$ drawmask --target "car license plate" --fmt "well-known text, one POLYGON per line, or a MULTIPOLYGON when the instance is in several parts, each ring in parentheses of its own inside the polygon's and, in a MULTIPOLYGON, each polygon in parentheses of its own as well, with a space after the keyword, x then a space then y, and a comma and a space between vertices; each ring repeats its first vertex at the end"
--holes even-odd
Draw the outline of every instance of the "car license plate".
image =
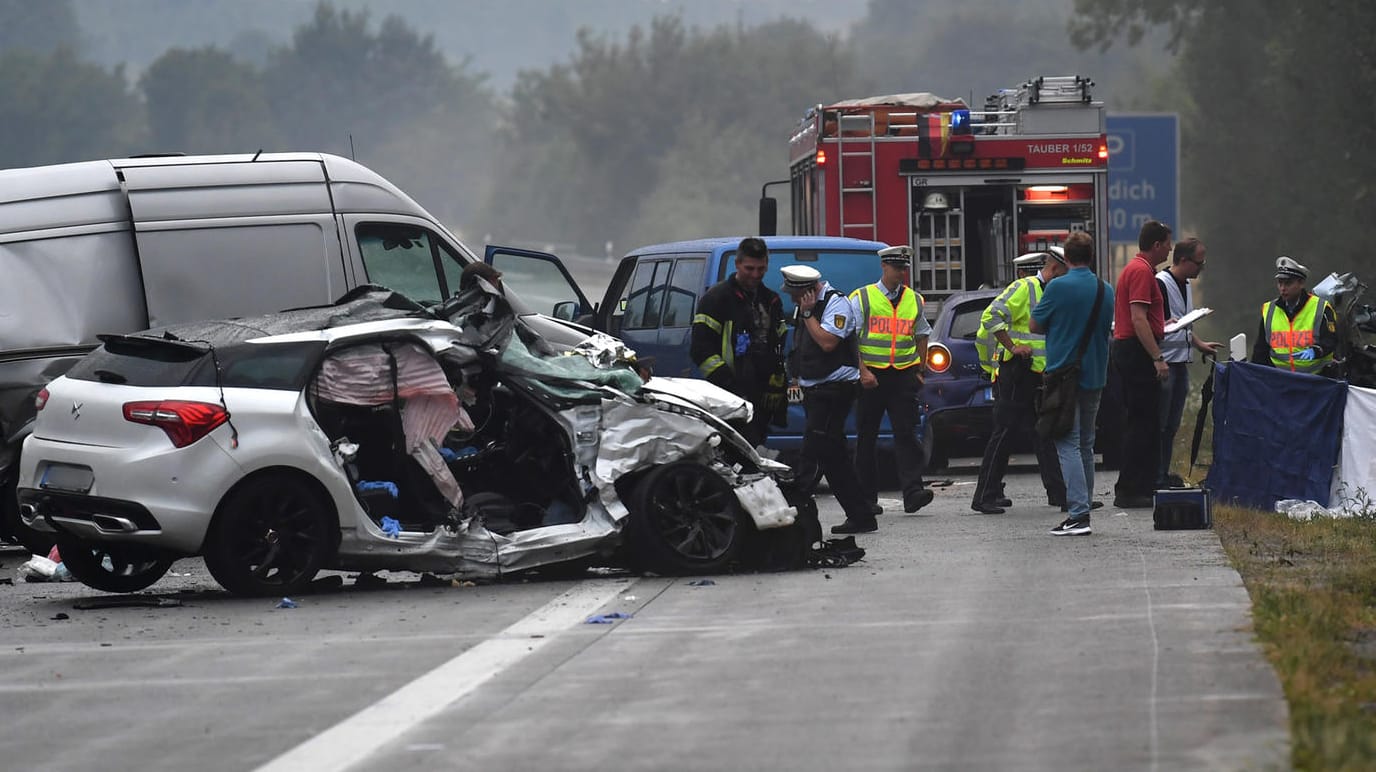
POLYGON ((49 465, 44 472, 39 484, 39 488, 84 493, 89 491, 93 484, 93 473, 90 468, 82 466, 55 463, 49 465))

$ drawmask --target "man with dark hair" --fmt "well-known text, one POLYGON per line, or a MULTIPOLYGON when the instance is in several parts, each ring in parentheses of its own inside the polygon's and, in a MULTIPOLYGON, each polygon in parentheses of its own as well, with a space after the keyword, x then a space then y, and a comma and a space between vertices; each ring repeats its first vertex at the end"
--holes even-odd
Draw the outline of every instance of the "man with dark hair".
POLYGON ((706 291, 698 303, 691 330, 690 356, 705 378, 749 401, 754 407, 754 417, 741 434, 757 447, 765 442, 771 421, 782 426, 786 420, 787 401, 782 346, 785 331, 780 296, 762 284, 769 262, 768 247, 761 238, 747 237, 739 243, 735 257, 735 274, 706 291))
POLYGON ((1094 259, 1092 238, 1085 232, 1075 232, 1065 241, 1064 250, 1069 272, 1049 284, 1031 314, 1030 331, 1046 335, 1046 369, 1048 373, 1078 362, 1080 373, 1077 385, 1075 418, 1070 432, 1054 440, 1066 489, 1068 517, 1050 532, 1055 535, 1082 535, 1091 533, 1090 521, 1091 499, 1094 482, 1094 436, 1099 403, 1107 378, 1110 327, 1112 320, 1109 310, 1114 308, 1114 290, 1095 275, 1091 267, 1094 259), (1082 337, 1085 341, 1083 356, 1079 356, 1082 337))
POLYGON ((1159 474, 1161 439, 1161 383, 1166 380, 1169 370, 1160 343, 1164 337, 1165 307, 1161 286, 1156 280, 1156 266, 1168 258, 1172 248, 1171 229, 1162 223, 1152 220, 1144 224, 1139 233, 1139 251, 1120 272, 1116 286, 1110 361, 1120 380, 1125 411, 1120 473, 1116 484, 1114 506, 1124 508, 1151 508, 1159 474))
MULTIPOLYGON (((1189 387, 1189 367, 1194 349, 1211 356, 1221 347, 1222 343, 1202 341, 1193 331, 1191 323, 1165 335, 1160 345, 1170 371, 1162 385, 1160 412, 1161 418, 1161 458, 1158 487, 1168 487, 1181 481, 1171 473, 1171 460, 1175 436, 1180 424, 1189 387)), ((1206 263, 1206 247, 1196 238, 1188 238, 1175 244, 1171 266, 1158 272, 1156 276, 1164 297, 1168 324, 1195 310, 1192 280, 1198 277, 1206 263)))
POLYGON ((798 469, 801 480, 817 480, 819 469, 846 516, 845 522, 830 529, 835 534, 867 533, 877 530, 877 520, 863 491, 847 448, 845 424, 858 392, 860 377, 856 319, 850 302, 845 295, 823 280, 817 269, 804 265, 790 265, 781 269, 784 289, 797 305, 791 357, 791 374, 802 388, 806 422, 798 469))
POLYGON ((1262 306, 1260 325, 1251 358, 1252 362, 1303 373, 1320 374, 1332 361, 1338 342, 1336 311, 1330 303, 1308 291, 1305 285, 1310 270, 1287 255, 1276 260, 1276 280, 1280 295, 1262 306))
POLYGON ((460 291, 476 286, 478 279, 484 280, 496 290, 502 290, 501 278, 503 274, 490 264, 483 262, 473 262, 464 266, 461 272, 459 284, 460 291))

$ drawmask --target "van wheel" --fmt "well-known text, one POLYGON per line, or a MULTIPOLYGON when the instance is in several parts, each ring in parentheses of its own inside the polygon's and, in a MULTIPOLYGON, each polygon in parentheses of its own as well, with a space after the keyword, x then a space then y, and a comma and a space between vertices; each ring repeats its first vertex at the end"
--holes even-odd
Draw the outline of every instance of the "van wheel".
POLYGON ((283 595, 297 592, 308 585, 333 552, 333 519, 329 506, 310 484, 296 476, 287 474, 266 474, 250 480, 233 491, 223 502, 207 536, 204 555, 207 568, 216 581, 233 594, 250 596, 283 595))
POLYGON ((163 577, 170 568, 175 559, 160 551, 140 544, 92 542, 65 538, 58 540, 58 548, 63 564, 77 580, 92 588, 106 592, 119 593, 137 592, 151 586, 163 577))
POLYGON ((722 572, 728 568, 738 553, 747 531, 734 491, 722 477, 708 467, 692 462, 677 462, 655 468, 638 481, 633 491, 627 533, 631 549, 630 558, 639 566, 658 573, 670 575, 722 572))

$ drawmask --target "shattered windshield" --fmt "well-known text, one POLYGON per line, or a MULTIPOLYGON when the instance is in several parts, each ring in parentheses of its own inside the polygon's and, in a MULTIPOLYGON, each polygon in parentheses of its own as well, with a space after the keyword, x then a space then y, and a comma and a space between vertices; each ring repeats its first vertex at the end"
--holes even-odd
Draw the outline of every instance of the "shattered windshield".
POLYGON ((519 335, 512 335, 500 358, 500 369, 507 373, 525 377, 525 381, 539 393, 556 401, 581 401, 600 398, 600 387, 609 386, 629 394, 636 394, 643 384, 640 376, 628 367, 597 368, 581 354, 566 354, 542 357, 533 354, 519 335))

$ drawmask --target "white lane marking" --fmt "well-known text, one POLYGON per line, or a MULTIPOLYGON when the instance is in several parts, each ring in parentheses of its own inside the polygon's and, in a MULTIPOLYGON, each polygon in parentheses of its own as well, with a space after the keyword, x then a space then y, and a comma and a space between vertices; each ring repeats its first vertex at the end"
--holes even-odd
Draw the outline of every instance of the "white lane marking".
POLYGON ((258 772, 279 772, 343 770, 364 761, 367 757, 408 730, 434 716, 504 670, 544 646, 554 634, 575 625, 622 592, 627 584, 614 580, 585 580, 498 634, 401 687, 393 693, 258 768, 258 772))

